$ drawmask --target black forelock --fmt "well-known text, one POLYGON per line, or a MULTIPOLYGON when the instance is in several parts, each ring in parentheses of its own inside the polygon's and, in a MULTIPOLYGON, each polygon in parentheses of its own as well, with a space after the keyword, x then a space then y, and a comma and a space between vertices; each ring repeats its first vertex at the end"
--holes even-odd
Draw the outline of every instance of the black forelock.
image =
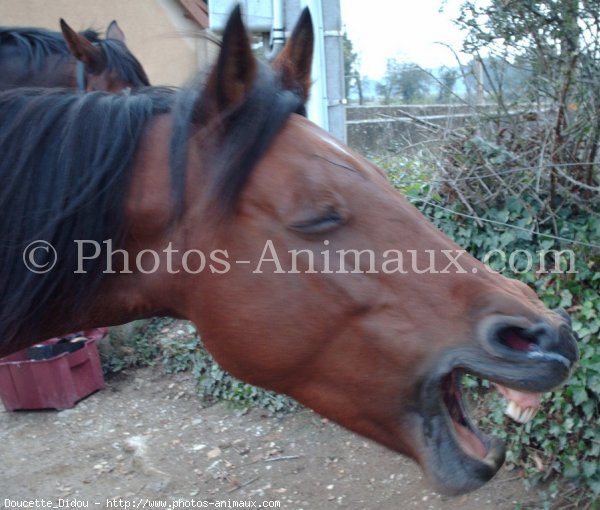
MULTIPOLYGON (((215 136, 218 140, 214 147, 215 152, 211 157, 211 195, 222 211, 231 212, 240 194, 252 171, 286 121, 293 112, 305 116, 305 106, 301 95, 294 91, 284 89, 278 76, 266 65, 258 62, 258 74, 256 82, 242 102, 222 114, 216 126, 215 136)), ((177 204, 182 202, 186 163, 185 147, 178 142, 182 137, 189 137, 202 121, 202 110, 194 109, 193 105, 209 99, 201 97, 201 94, 196 93, 191 95, 181 96, 176 108, 180 113, 175 116, 174 133, 178 135, 172 138, 171 151, 171 165, 177 204)))

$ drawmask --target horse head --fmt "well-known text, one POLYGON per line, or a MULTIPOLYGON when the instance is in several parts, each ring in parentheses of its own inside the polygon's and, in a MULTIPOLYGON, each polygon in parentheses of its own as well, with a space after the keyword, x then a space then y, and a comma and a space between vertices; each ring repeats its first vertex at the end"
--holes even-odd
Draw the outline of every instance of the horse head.
POLYGON ((135 88, 149 85, 149 81, 143 68, 140 63, 127 47, 125 41, 125 35, 114 19, 107 28, 105 39, 99 39, 95 42, 88 40, 85 36, 74 31, 62 18, 60 24, 65 41, 71 53, 76 60, 75 69, 75 79, 77 87, 82 91, 91 91, 98 90, 116 92, 128 88, 135 88))

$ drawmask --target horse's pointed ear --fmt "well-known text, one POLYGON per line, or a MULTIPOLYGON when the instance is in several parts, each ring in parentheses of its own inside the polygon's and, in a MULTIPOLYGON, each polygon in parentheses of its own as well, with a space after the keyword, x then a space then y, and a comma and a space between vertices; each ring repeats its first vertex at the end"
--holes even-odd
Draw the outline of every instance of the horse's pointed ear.
POLYGON ((106 65, 103 53, 101 49, 94 46, 90 41, 80 34, 76 32, 61 18, 60 23, 61 28, 64 38, 69 49, 73 56, 78 60, 84 63, 87 69, 94 73, 98 73, 102 72, 106 65))
POLYGON ((112 20, 106 31, 106 38, 111 39, 118 40, 125 44, 125 37, 124 33, 118 24, 116 20, 112 20))
POLYGON ((221 47, 217 62, 210 75, 207 85, 205 98, 211 103, 210 108, 216 107, 218 112, 222 112, 242 102, 255 82, 257 73, 257 64, 250 45, 250 40, 243 23, 240 8, 238 4, 231 14, 224 30, 221 47))
POLYGON ((314 45, 314 35, 312 19, 308 8, 305 8, 302 12, 300 17, 289 39, 281 52, 272 63, 273 68, 281 73, 284 85, 288 88, 299 88, 305 101, 308 99, 311 85, 311 68, 314 45))

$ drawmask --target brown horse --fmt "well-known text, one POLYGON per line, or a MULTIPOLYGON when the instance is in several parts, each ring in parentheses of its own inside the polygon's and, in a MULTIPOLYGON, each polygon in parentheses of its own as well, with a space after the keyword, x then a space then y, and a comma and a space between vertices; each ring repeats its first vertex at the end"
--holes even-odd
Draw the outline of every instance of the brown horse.
POLYGON ((219 59, 205 83, 179 92, 150 88, 124 95, 29 91, 7 92, 0 99, 1 241, 3 254, 0 264, 0 352, 5 355, 44 338, 100 324, 115 324, 164 313, 194 321, 209 351, 225 369, 244 381, 285 393, 339 424, 415 459, 439 492, 457 495, 478 488, 495 474, 505 457, 502 443, 479 432, 462 405, 460 378, 465 372, 492 380, 513 402, 519 420, 529 419, 539 402, 538 394, 564 383, 579 356, 567 316, 546 309, 527 285, 503 277, 463 252, 392 188, 384 173, 302 116, 309 91, 313 39, 310 15, 305 11, 283 51, 270 68, 256 62, 238 8, 227 23, 219 59))
POLYGON ((125 37, 115 20, 111 22, 107 30, 105 39, 101 39, 95 31, 87 30, 80 34, 74 31, 61 19, 62 33, 36 28, 0 28, 0 65, 2 69, 0 76, 0 90, 27 86, 64 87, 76 88, 81 91, 103 90, 113 92, 129 88, 135 88, 149 85, 148 79, 142 66, 125 44, 125 37))

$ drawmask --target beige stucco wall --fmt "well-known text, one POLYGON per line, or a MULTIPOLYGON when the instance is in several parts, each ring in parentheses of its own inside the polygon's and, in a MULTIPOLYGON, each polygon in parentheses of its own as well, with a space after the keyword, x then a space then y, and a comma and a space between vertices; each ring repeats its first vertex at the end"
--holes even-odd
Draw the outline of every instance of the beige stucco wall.
POLYGON ((91 28, 104 32, 111 21, 115 18, 125 34, 128 47, 143 65, 153 85, 182 85, 199 70, 203 68, 215 52, 215 45, 205 38, 186 37, 200 30, 197 25, 184 17, 184 12, 177 0, 0 0, 0 24, 4 26, 37 26, 59 31, 59 18, 64 18, 67 23, 76 30, 91 28))

